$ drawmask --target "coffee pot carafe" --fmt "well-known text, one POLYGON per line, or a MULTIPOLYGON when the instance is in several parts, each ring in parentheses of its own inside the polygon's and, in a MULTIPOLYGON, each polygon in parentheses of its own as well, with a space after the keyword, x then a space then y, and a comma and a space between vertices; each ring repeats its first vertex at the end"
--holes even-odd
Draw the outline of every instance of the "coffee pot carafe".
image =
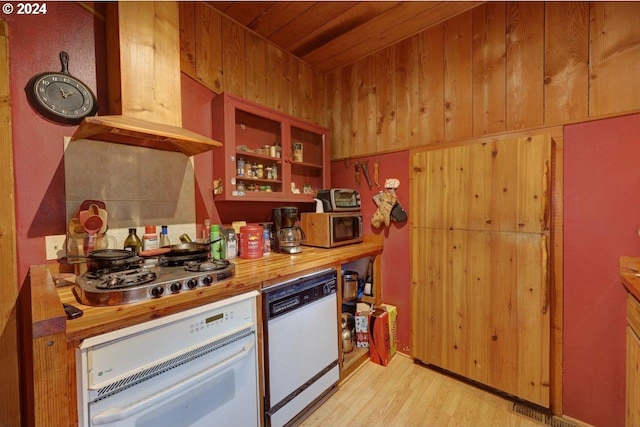
POLYGON ((280 232, 279 239, 279 245, 281 252, 292 253, 298 253, 302 251, 301 245, 305 238, 303 230, 298 226, 294 226, 292 227, 282 228, 280 232))
POLYGON ((298 207, 283 207, 281 208, 274 208, 272 212, 274 227, 274 245, 276 251, 288 253, 297 253, 302 252, 302 243, 305 239, 304 231, 296 224, 298 219, 298 207))

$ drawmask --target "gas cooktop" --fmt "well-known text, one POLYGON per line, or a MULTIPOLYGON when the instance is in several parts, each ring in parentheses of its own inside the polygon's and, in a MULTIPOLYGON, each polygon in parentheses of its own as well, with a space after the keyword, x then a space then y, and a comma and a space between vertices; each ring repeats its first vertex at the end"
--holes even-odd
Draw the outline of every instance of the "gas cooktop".
POLYGON ((93 306, 110 306, 131 303, 189 291, 201 287, 208 286, 234 276, 235 272, 235 264, 222 260, 213 260, 209 261, 198 262, 177 266, 158 265, 152 266, 139 266, 114 272, 87 273, 77 277, 73 292, 77 300, 83 304, 93 306))

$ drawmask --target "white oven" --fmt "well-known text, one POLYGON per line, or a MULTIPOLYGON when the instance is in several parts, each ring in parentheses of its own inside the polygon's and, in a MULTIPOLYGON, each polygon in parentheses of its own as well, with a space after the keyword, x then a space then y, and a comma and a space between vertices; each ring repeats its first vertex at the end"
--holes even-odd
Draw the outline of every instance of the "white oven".
POLYGON ((259 414, 256 321, 256 292, 252 292, 84 340, 77 351, 78 412, 79 426, 130 427, 163 427, 258 426, 260 422, 259 414))

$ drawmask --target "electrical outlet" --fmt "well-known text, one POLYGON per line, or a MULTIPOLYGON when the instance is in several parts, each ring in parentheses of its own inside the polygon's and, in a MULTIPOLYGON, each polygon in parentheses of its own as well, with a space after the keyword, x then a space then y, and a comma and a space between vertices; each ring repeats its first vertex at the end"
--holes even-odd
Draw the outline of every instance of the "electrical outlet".
POLYGON ((64 247, 66 236, 64 235, 55 235, 51 236, 45 236, 46 256, 46 260, 54 260, 63 257, 65 251, 64 247))

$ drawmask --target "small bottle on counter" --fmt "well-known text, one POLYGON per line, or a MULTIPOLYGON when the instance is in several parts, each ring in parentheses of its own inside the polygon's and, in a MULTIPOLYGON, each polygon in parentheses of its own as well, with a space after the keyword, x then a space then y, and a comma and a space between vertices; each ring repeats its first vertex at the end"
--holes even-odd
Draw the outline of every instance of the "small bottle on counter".
POLYGON ((210 228, 210 238, 211 246, 210 244, 211 256, 212 259, 222 259, 222 238, 221 233, 220 226, 216 224, 212 224, 210 228))
POLYGON ((230 229, 224 229, 223 232, 226 242, 225 259, 232 259, 237 257, 238 253, 238 246, 237 237, 235 232, 232 228, 230 229))
POLYGON ((263 253, 266 254, 271 252, 271 233, 270 228, 271 230, 270 224, 263 224, 263 253))
POLYGON ((148 250, 155 249, 159 248, 159 242, 156 227, 154 224, 149 226, 145 226, 145 233, 142 239, 142 250, 148 250))
POLYGON ((132 252, 138 255, 141 250, 142 244, 141 239, 137 236, 137 232, 136 228, 129 228, 129 233, 127 237, 124 242, 124 249, 132 252))
POLYGON ((205 243, 206 242, 210 242, 210 232, 211 224, 210 219, 205 219, 204 222, 204 226, 202 232, 202 237, 205 243))
POLYGON ((170 246, 170 240, 168 236, 168 226, 166 225, 162 225, 161 228, 161 232, 159 240, 159 246, 161 247, 170 246))

